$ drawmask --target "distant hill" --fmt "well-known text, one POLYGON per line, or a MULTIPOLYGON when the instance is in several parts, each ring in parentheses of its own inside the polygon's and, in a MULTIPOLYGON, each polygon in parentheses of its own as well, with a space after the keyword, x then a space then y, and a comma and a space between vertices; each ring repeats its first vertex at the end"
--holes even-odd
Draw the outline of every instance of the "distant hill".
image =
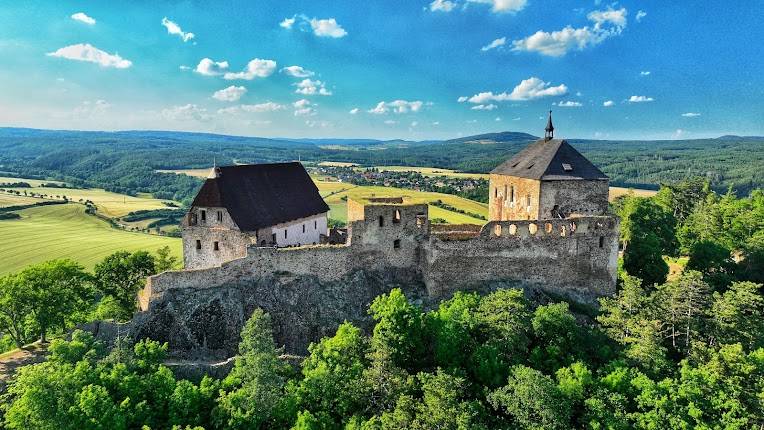
MULTIPOLYGON (((99 187, 125 194, 148 192, 158 197, 179 200, 190 199, 200 182, 195 178, 157 173, 158 169, 168 170, 209 167, 214 160, 219 164, 273 162, 294 160, 351 162, 366 166, 383 165, 400 165, 445 168, 469 172, 486 173, 537 138, 531 134, 510 131, 477 135, 441 141, 424 141, 360 139, 307 139, 267 138, 167 131, 122 131, 116 132, 39 130, 19 128, 0 128, 0 170, 24 175, 53 177, 78 185, 99 187)), ((746 194, 755 188, 764 188, 764 176, 760 173, 764 160, 764 138, 727 135, 712 139, 676 140, 607 140, 567 139, 570 143, 599 166, 611 179, 612 185, 657 188, 661 182, 672 182, 693 176, 704 176, 718 192, 732 187, 740 194, 746 194)))

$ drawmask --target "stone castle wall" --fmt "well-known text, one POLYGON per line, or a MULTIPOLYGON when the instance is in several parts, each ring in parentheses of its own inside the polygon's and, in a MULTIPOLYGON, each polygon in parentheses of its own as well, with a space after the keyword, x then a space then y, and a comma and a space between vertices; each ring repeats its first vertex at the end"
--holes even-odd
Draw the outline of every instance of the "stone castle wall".
POLYGON ((552 215, 552 209, 557 205, 559 211, 566 216, 573 214, 584 216, 593 216, 608 213, 609 180, 572 181, 568 179, 558 181, 542 181, 540 196, 540 219, 557 218, 552 215))
POLYGON ((490 174, 489 201, 489 220, 516 220, 539 219, 539 207, 540 181, 531 179, 515 177, 497 174, 490 174), (514 189, 514 202, 511 198, 514 189), (528 205, 528 198, 530 195, 530 205, 528 205))

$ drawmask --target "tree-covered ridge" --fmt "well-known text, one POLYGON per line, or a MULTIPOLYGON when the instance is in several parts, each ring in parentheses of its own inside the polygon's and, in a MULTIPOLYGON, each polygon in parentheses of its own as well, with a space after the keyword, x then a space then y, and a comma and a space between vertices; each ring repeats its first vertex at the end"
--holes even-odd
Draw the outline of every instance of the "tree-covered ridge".
MULTIPOLYGON (((0 129, 0 164, 2 170, 26 177, 52 176, 78 186, 91 186, 128 194, 147 191, 157 197, 189 202, 202 182, 196 178, 155 172, 159 169, 201 168, 211 166, 214 160, 219 164, 289 161, 299 159, 306 161, 346 161, 368 166, 387 165, 427 166, 474 172, 488 172, 532 141, 535 137, 521 133, 500 133, 439 142, 344 140, 339 145, 327 145, 325 140, 293 140, 241 137, 196 133, 154 132, 89 132, 0 129)), ((738 195, 747 195, 753 188, 764 188, 764 178, 758 173, 764 161, 764 140, 758 138, 729 137, 725 138, 673 141, 602 141, 571 139, 572 144, 610 176, 614 185, 653 187, 699 175, 710 181, 712 189, 720 192, 732 187, 738 195)))
POLYGON ((233 371, 221 382, 205 377, 199 384, 176 379, 162 363, 166 346, 142 340, 131 351, 120 344, 108 354, 88 335, 76 331, 71 341, 54 341, 48 362, 23 368, 5 400, 5 426, 10 429, 155 428, 258 429, 644 429, 699 428, 752 429, 764 425, 764 301, 759 284, 735 283, 723 294, 711 294, 698 273, 690 271, 679 280, 653 289, 643 287, 638 279, 625 276, 619 296, 604 300, 596 321, 574 316, 565 302, 534 306, 517 290, 502 290, 482 297, 472 293, 460 293, 429 312, 409 302, 399 289, 375 299, 369 310, 376 323, 370 336, 347 322, 339 327, 335 335, 312 345, 298 370, 284 363, 273 340, 271 317, 257 309, 245 326, 233 371), (691 296, 705 304, 697 314, 678 317, 691 296))

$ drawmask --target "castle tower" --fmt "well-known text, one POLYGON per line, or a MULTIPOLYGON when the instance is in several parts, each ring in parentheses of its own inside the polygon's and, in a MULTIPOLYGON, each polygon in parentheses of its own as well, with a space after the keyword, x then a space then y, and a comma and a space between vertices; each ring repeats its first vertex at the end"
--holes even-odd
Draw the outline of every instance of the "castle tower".
POLYGON ((550 110, 545 131, 545 137, 531 144, 490 172, 489 199, 489 221, 552 219, 606 214, 608 206, 609 178, 565 140, 554 138, 554 129, 550 110))

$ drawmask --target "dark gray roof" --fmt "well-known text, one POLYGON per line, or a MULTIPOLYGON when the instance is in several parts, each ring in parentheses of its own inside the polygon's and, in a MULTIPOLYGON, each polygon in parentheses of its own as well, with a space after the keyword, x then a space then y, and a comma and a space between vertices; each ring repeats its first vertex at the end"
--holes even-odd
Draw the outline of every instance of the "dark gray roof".
POLYGON ((225 207, 241 231, 250 231, 327 212, 329 208, 320 195, 316 186, 302 165, 297 162, 284 163, 260 164, 217 167, 215 176, 207 179, 192 203, 193 207, 225 207))
POLYGON ((600 180, 609 179, 599 169, 564 140, 560 139, 547 140, 541 139, 526 147, 510 159, 497 167, 490 173, 540 180, 600 180))

